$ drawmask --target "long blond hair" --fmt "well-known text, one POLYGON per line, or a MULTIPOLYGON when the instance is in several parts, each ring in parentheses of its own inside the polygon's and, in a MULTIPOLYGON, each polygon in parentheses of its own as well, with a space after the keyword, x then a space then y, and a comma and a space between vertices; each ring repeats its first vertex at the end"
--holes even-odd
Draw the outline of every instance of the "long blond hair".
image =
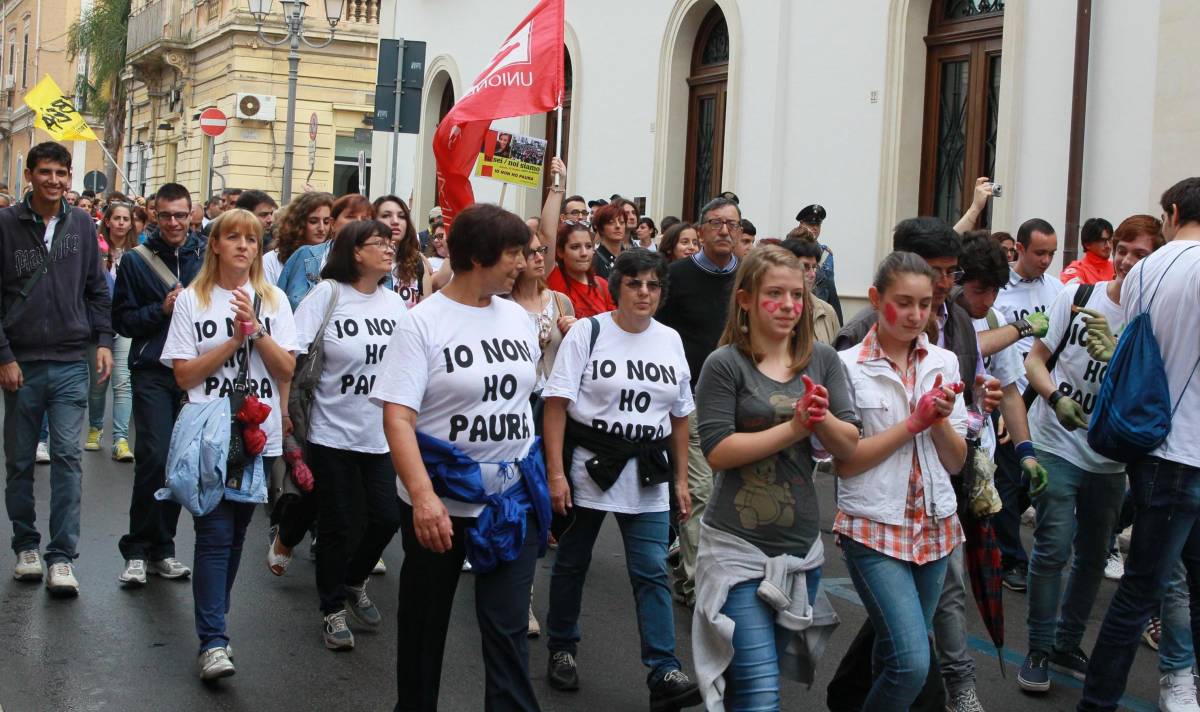
MULTIPOLYGON (((741 309, 737 299, 739 291, 743 291, 755 297, 768 270, 773 267, 793 269, 803 274, 803 267, 798 258, 787 249, 773 245, 761 245, 750 250, 741 263, 735 277, 725 329, 719 342, 719 346, 731 344, 744 355, 757 363, 764 359, 764 354, 755 352, 752 347, 750 321, 747 313, 741 309)), ((792 359, 789 369, 795 374, 807 367, 811 358, 814 343, 813 306, 812 296, 806 283, 804 293, 804 309, 790 340, 792 359)))
POLYGON ((198 304, 201 309, 207 309, 210 303, 212 291, 218 280, 220 267, 217 255, 213 248, 214 244, 223 236, 229 232, 237 230, 255 235, 258 249, 250 268, 250 283, 254 292, 269 309, 275 309, 277 304, 276 290, 267 282, 262 264, 263 228, 261 223, 253 213, 244 209, 233 209, 223 213, 212 222, 202 266, 189 288, 195 290, 198 304))

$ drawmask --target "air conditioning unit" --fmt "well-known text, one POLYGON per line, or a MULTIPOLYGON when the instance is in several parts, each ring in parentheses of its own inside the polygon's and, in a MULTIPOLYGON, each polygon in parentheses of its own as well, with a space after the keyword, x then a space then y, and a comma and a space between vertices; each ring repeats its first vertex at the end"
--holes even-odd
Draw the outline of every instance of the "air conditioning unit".
POLYGON ((251 94, 238 93, 236 97, 236 107, 235 116, 240 119, 269 122, 275 121, 276 112, 276 97, 271 95, 251 94))
POLYGON ((5 74, 3 78, 3 91, 12 91, 15 87, 15 78, 13 74, 5 74))

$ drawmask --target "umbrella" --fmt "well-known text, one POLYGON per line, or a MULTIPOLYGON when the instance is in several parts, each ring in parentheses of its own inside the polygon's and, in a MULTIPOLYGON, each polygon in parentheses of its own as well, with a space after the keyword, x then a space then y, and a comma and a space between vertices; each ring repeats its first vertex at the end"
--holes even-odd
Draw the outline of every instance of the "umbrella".
POLYGON ((960 521, 965 534, 965 548, 964 553, 971 586, 980 615, 996 648, 1002 676, 1006 676, 1000 652, 1004 645, 1004 610, 1002 604, 1002 585, 1001 554, 990 517, 978 518, 967 507, 965 512, 960 512, 960 521))

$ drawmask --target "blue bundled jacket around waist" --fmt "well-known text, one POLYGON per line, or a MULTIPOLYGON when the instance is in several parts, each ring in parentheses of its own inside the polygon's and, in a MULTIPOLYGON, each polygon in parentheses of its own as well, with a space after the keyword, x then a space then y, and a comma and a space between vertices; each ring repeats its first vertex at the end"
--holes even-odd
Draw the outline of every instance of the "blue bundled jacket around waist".
POLYGON ((501 563, 516 560, 525 542, 527 516, 531 507, 536 515, 538 529, 539 557, 546 553, 551 514, 550 500, 540 437, 536 439, 524 458, 514 462, 492 463, 504 468, 516 467, 522 474, 521 483, 497 494, 488 494, 484 488, 480 464, 455 446, 443 440, 417 432, 417 438, 423 461, 431 479, 434 490, 439 496, 467 503, 484 505, 484 509, 466 533, 466 549, 468 559, 476 573, 487 573, 501 563))
POLYGON ((225 486, 226 468, 230 439, 230 401, 225 397, 200 404, 187 402, 182 408, 173 428, 167 459, 165 486, 155 492, 155 499, 176 501, 194 516, 204 516, 216 508, 222 498, 245 503, 266 503, 267 489, 262 456, 258 456, 248 468, 250 473, 242 481, 241 488, 236 490, 225 486))

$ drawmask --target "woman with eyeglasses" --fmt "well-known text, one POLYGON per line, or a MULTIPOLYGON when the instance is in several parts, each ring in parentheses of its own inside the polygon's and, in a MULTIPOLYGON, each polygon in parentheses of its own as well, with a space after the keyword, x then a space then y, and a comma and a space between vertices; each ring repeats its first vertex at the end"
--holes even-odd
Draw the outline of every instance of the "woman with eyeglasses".
POLYGON ((327 241, 331 234, 333 197, 330 193, 313 192, 301 194, 286 206, 280 220, 275 223, 276 249, 263 255, 264 273, 269 283, 275 285, 295 252, 305 245, 319 245, 327 241))
POLYGON ((542 244, 538 236, 534 235, 525 251, 525 267, 517 278, 509 298, 525 308, 538 332, 542 354, 538 364, 538 381, 535 387, 535 395, 539 394, 554 365, 556 354, 564 336, 576 321, 573 306, 564 294, 548 288, 545 281, 545 267, 548 248, 542 244))
POLYGON ((406 203, 396 196, 386 195, 374 200, 375 219, 390 227, 395 248, 393 277, 395 290, 404 301, 407 307, 412 308, 424 297, 432 293, 432 268, 425 256, 421 254, 419 241, 406 203))
POLYGON ((378 372, 380 360, 400 315, 407 311, 402 299, 384 284, 392 269, 393 245, 389 226, 375 220, 350 222, 337 233, 321 273, 322 280, 305 298, 295 313, 298 344, 302 353, 323 338, 325 363, 310 414, 306 460, 313 473, 317 506, 316 574, 325 646, 331 650, 353 650, 356 641, 348 623, 348 615, 366 627, 377 628, 383 623, 378 609, 366 594, 366 582, 374 566, 399 527, 400 509, 387 442, 379 425, 380 413, 367 399, 378 372), (323 333, 319 331, 336 290, 336 304, 323 333), (356 543, 352 533, 358 523, 366 525, 356 543))
POLYGON ((1008 259, 1009 263, 1015 262, 1018 257, 1015 238, 1010 233, 1004 232, 993 232, 989 237, 1003 248, 1008 259))
POLYGON ((690 511, 687 475, 688 415, 694 410, 688 366, 679 334, 653 319, 667 286, 667 264, 661 255, 635 247, 622 253, 615 262, 608 288, 617 310, 581 321, 567 333, 545 391, 544 435, 552 506, 558 514, 571 519, 561 536, 552 576, 547 624, 550 656, 547 681, 557 690, 577 690, 579 679, 575 658, 581 636, 579 620, 584 584, 595 542, 607 514, 614 514, 624 540, 626 563, 637 611, 643 665, 648 669, 651 709, 674 709, 701 703, 698 689, 683 671, 675 652, 675 631, 667 563, 671 484, 673 480, 681 520, 686 520, 690 511))
POLYGON ((659 245, 658 251, 666 257, 670 263, 694 255, 699 249, 699 237, 696 228, 689 224, 678 222, 665 230, 659 245))
POLYGON ((445 239, 446 235, 445 223, 439 218, 432 224, 428 241, 424 252, 434 273, 439 271, 448 256, 448 250, 445 239))

